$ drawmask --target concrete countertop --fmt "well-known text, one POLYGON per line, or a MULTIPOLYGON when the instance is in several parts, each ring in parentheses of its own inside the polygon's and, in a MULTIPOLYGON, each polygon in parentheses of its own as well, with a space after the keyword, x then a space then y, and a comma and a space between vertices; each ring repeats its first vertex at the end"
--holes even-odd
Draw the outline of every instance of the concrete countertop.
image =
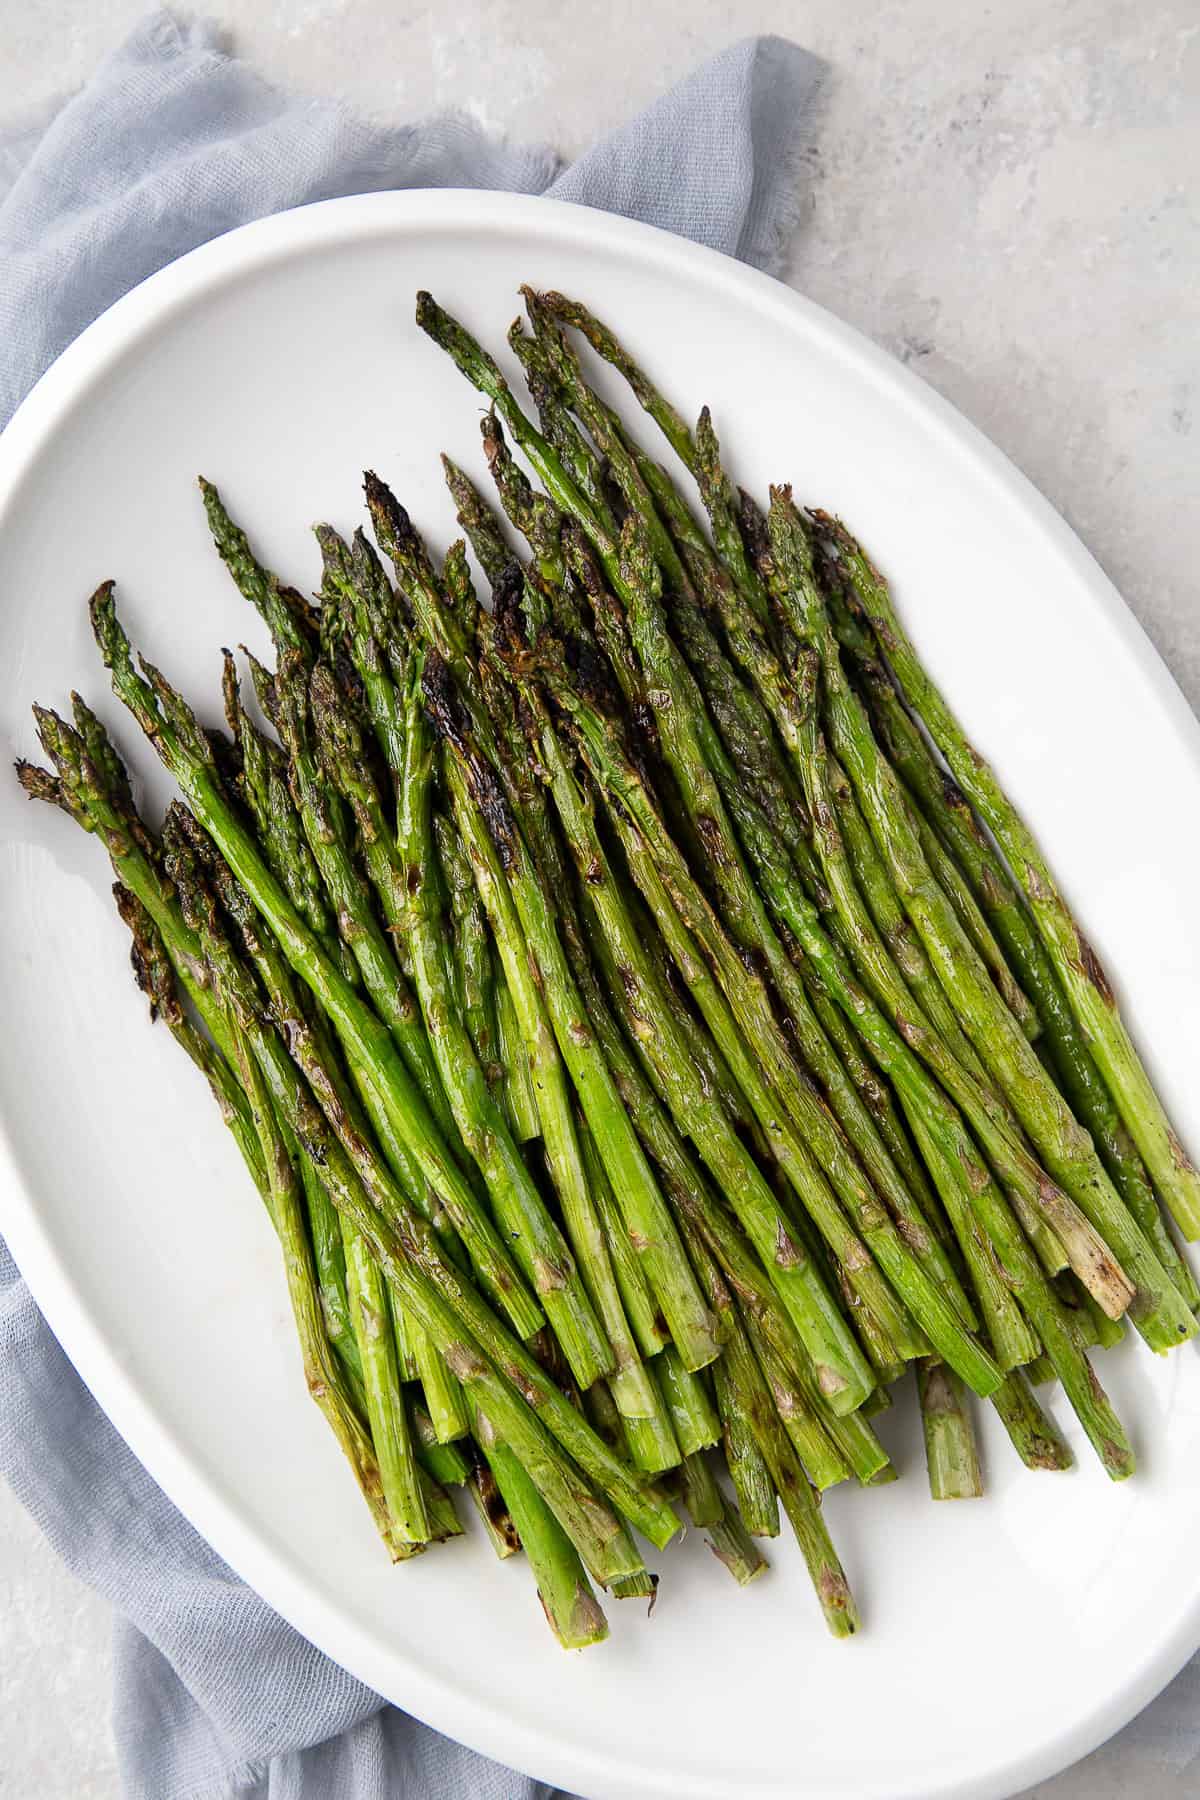
MULTIPOLYGON (((761 1, 751 9, 717 0, 609 0, 605 7, 572 9, 548 0, 474 0, 455 8, 383 6, 368 0, 209 0, 240 53, 280 84, 344 95, 365 111, 400 121, 458 105, 498 131, 576 151, 731 40, 757 29, 795 36, 831 67, 800 180, 807 191, 786 279, 911 364, 1008 452, 1075 527, 1128 598, 1194 704, 1200 705, 1200 510, 1195 503, 1195 417, 1200 408, 1200 222, 1194 176, 1200 165, 1200 13, 1192 0, 896 0, 761 1)), ((115 1800, 118 1788, 108 1729, 108 1609, 67 1577, 7 1490, 0 1490, 0 1794, 18 1800, 115 1800)), ((0 122, 77 86, 145 10, 149 0, 8 0, 0 65, 0 122)), ((1128 1732, 1027 1800, 1181 1800, 1200 1791, 1200 1761, 1182 1767, 1175 1734, 1189 1717, 1200 1726, 1200 1674, 1188 1673, 1128 1732)))

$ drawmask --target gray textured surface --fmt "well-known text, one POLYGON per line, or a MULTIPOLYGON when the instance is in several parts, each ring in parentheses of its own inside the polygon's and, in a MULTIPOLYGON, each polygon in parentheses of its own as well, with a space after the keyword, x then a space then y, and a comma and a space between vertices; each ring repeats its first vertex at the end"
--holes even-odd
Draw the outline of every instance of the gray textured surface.
MULTIPOLYGON (((403 119, 458 104, 497 129, 574 150, 684 73, 698 59, 752 28, 798 35, 832 67, 824 112, 805 173, 803 216, 787 273, 793 284, 911 363, 1002 446, 1073 523, 1127 596, 1195 704, 1200 705, 1200 613, 1193 596, 1200 555, 1200 510, 1195 506, 1196 415, 1200 408, 1200 226, 1193 174, 1200 165, 1200 15, 1193 0, 998 0, 808 1, 804 8, 763 0, 752 11, 716 0, 617 1, 573 15, 550 0, 485 0, 454 9, 384 7, 375 0, 209 0, 245 55, 282 83, 346 95, 373 112, 403 119)), ((109 1800, 118 1793, 106 1728, 108 1630, 105 1611, 61 1572, 7 1492, 0 1492, 0 1795, 17 1800, 109 1800)), ((8 0, 0 75, 0 116, 11 116, 77 84, 144 9, 144 0, 8 0)), ((1197 1792, 1197 1770, 1179 1772, 1120 1739, 1029 1800, 1180 1800, 1197 1792)))

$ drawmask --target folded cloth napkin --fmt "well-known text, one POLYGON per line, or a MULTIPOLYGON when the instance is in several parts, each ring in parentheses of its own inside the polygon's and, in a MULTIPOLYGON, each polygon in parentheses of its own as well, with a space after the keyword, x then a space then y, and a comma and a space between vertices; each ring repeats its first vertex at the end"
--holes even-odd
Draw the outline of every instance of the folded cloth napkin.
MULTIPOLYGON (((821 66, 781 39, 745 40, 719 56, 569 167, 550 150, 501 147, 459 116, 394 129, 365 124, 336 103, 282 95, 221 50, 212 29, 157 13, 146 21, 82 91, 49 119, 0 135, 0 424, 51 361, 90 321, 138 281, 202 242, 257 217, 331 196, 399 188, 447 186, 544 193, 657 224, 763 267, 776 263, 794 208, 795 157, 809 121, 821 66)), ((246 1587, 178 1513, 119 1437, 56 1343, 0 1240, 0 1469, 70 1569, 111 1601, 116 1613, 114 1727, 129 1800, 398 1800, 535 1800, 545 1785, 496 1766, 401 1714, 313 1648, 246 1587)))

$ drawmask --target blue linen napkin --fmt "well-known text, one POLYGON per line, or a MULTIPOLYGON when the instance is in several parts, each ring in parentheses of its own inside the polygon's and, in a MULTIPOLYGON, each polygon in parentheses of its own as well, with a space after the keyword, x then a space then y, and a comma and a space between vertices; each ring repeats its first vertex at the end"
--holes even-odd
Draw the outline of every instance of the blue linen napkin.
MULTIPOLYGON (((198 244, 261 215, 337 195, 411 187, 470 187, 547 194, 652 222, 765 268, 777 264, 793 213, 796 161, 822 68, 810 55, 776 38, 737 43, 569 167, 549 149, 502 147, 461 116, 396 128, 366 124, 337 103, 282 94, 223 52, 212 28, 157 13, 146 20, 82 91, 48 119, 0 134, 0 425, 62 348, 125 290, 198 244)), ((550 1790, 452 1743, 397 1711, 302 1639, 233 1573, 175 1509, 120 1438, 58 1346, 0 1239, 0 1470, 73 1573, 109 1599, 116 1611, 114 1729, 126 1794, 140 1800, 541 1800, 550 1790)))

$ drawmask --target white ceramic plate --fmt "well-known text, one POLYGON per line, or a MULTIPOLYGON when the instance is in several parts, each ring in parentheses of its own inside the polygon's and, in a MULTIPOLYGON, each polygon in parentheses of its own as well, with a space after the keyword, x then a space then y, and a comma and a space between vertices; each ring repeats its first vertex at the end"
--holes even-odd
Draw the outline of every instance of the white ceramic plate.
MULTIPOLYGON (((303 1390, 277 1255, 266 1220, 199 1081, 134 995, 99 847, 0 781, 0 982, 8 1024, 0 1046, 0 1224, 63 1345, 135 1451, 207 1538, 301 1631, 395 1702, 480 1749, 588 1796, 854 1800, 997 1800, 1058 1769, 1126 1722, 1200 1644, 1200 1365, 1191 1347, 1160 1364, 1133 1349, 1103 1358, 1103 1376, 1134 1431, 1143 1469, 1122 1488, 1106 1483, 1058 1402, 1081 1463, 1072 1475, 1028 1475, 986 1421, 987 1499, 942 1509, 929 1503, 911 1415, 882 1421, 906 1479, 881 1492, 832 1492, 825 1509, 863 1610, 865 1631, 848 1645, 826 1638, 796 1553, 781 1539, 769 1578, 740 1593, 693 1538, 669 1552, 656 1616, 614 1602, 610 1643, 581 1657, 560 1654, 546 1633, 525 1569, 496 1563, 478 1539, 390 1569, 329 1435, 303 1390)), ((146 283, 87 331, 42 382, 0 443, 0 650, 5 753, 33 751, 28 701, 62 704, 78 685, 116 728, 157 808, 168 786, 109 692, 85 623, 85 596, 113 574, 134 640, 217 716, 218 645, 263 637, 211 552, 193 479, 208 473, 274 565, 304 588, 317 579, 310 522, 356 523, 363 466, 382 471, 440 550, 455 530, 435 454, 442 447, 477 469, 479 400, 412 322, 413 291, 425 285, 501 346, 521 280, 577 292, 614 321, 683 407, 711 402, 736 474, 755 488, 789 477, 803 498, 843 512, 891 574, 918 641, 1042 837, 1119 983, 1177 1123, 1200 1146, 1200 962, 1193 914, 1200 878, 1200 732, 1120 598, 1066 528, 1005 460, 910 373, 772 280, 674 238, 591 211, 496 195, 424 192, 327 203, 254 225, 205 247, 146 283)))

